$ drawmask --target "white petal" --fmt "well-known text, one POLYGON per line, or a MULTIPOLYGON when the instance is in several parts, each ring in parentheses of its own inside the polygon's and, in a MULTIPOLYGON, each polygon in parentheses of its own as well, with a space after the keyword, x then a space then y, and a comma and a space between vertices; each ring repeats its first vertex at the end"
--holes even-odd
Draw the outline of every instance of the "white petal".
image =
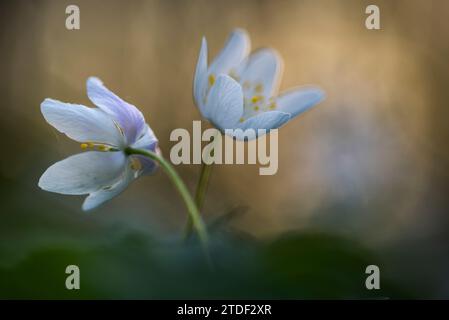
POLYGON ((210 121, 216 126, 221 129, 233 128, 243 114, 243 94, 241 86, 233 79, 226 75, 220 75, 208 94, 206 106, 208 116, 210 121))
POLYGON ((89 108, 81 105, 66 103, 51 99, 45 99, 41 105, 41 111, 46 121, 59 131, 66 134, 70 138, 80 142, 98 142, 120 147, 124 142, 124 138, 114 121, 108 114, 97 108, 89 108))
POLYGON ((127 164, 125 171, 119 180, 113 185, 107 188, 102 189, 92 193, 86 198, 81 208, 85 211, 91 210, 95 208, 123 192, 130 183, 134 180, 134 176, 132 171, 127 164))
POLYGON ((241 29, 235 29, 231 34, 228 39, 226 44, 219 54, 211 64, 209 70, 209 74, 212 74, 216 76, 220 74, 229 74, 230 70, 235 68, 236 69, 246 56, 249 52, 250 48, 250 40, 248 35, 246 31, 241 29))
POLYGON ((316 87, 298 87, 281 94, 276 100, 278 110, 290 113, 292 117, 296 116, 312 107, 323 100, 325 97, 325 93, 320 89, 316 87))
POLYGON ((127 139, 127 143, 130 144, 134 142, 140 135, 145 126, 145 121, 143 115, 135 106, 128 103, 116 95, 104 86, 100 79, 91 76, 87 81, 87 93, 90 100, 98 107, 107 113, 114 117, 124 132, 127 139))
POLYGON ((242 63, 242 67, 238 71, 240 75, 240 83, 242 84, 245 91, 245 97, 249 98, 260 95, 267 99, 276 94, 279 87, 280 81, 282 74, 283 64, 282 59, 278 53, 273 49, 264 48, 254 52, 242 63))
POLYGON ((205 116, 203 111, 204 107, 204 100, 206 95, 207 85, 207 43, 205 38, 203 37, 199 56, 195 72, 193 87, 193 92, 196 103, 202 114, 205 116))
POLYGON ((131 145, 132 148, 141 149, 154 149, 154 148, 158 141, 154 133, 151 128, 147 125, 146 124, 146 129, 143 134, 135 143, 131 145))
MULTIPOLYGON (((278 111, 267 111, 250 118, 237 126, 242 130, 253 129, 255 130, 255 135, 250 137, 249 140, 256 138, 258 135, 257 129, 264 129, 268 132, 271 129, 277 129, 290 120, 290 114, 278 111)), ((234 137, 239 140, 244 140, 245 138, 241 131, 235 131, 234 137)))
POLYGON ((287 113, 279 111, 266 111, 248 119, 239 125, 239 127, 245 129, 249 128, 260 129, 271 129, 278 128, 285 123, 290 119, 290 115, 287 113))
POLYGON ((126 163, 126 155, 122 152, 101 152, 93 151, 76 154, 54 164, 46 170, 39 180, 39 187, 47 191, 64 194, 77 195, 90 193, 109 186, 113 185, 118 178, 123 174, 126 163))

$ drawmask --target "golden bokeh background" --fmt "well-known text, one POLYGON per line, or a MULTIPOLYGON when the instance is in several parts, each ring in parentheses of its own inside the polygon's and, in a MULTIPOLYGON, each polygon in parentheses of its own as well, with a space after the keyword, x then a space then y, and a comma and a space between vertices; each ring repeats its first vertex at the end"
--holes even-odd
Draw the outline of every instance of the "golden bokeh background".
MULTIPOLYGON (((1 218, 3 226, 2 242, 21 241, 29 237, 45 237, 39 230, 48 223, 82 225, 83 232, 94 232, 97 225, 123 225, 168 235, 179 234, 185 219, 185 208, 166 177, 161 173, 137 181, 119 197, 88 215, 80 211, 82 198, 45 193, 37 187, 38 178, 49 165, 79 150, 79 146, 49 126, 40 113, 39 104, 47 97, 69 102, 91 105, 85 94, 85 80, 92 75, 99 76, 112 91, 140 108, 160 140, 160 147, 167 157, 174 143, 169 141, 170 131, 176 128, 192 129, 192 121, 201 119, 192 99, 192 80, 202 35, 207 36, 210 60, 218 53, 232 29, 239 27, 249 31, 253 48, 268 46, 276 48, 284 58, 284 73, 281 91, 297 85, 314 84, 323 88, 328 96, 324 102, 289 123, 279 131, 279 172, 273 176, 259 176, 257 165, 223 165, 215 166, 205 208, 205 215, 209 220, 241 205, 248 209, 230 222, 232 227, 257 237, 268 237, 288 229, 322 229, 351 236, 383 252, 392 259, 411 261, 411 267, 436 278, 443 275, 448 265, 448 210, 449 152, 448 102, 449 2, 443 0, 419 1, 375 1, 380 8, 381 30, 366 30, 365 25, 365 8, 374 1, 332 0, 294 0, 276 1, 252 0, 208 1, 204 0, 54 1, 11 1, 1 3, 0 56, 2 76, 0 80, 2 155, 0 162, 0 174, 2 181, 1 218), (81 12, 81 29, 70 31, 65 28, 65 7, 77 3, 81 12), (13 226, 30 219, 40 225, 31 234, 13 226), (432 269, 424 263, 429 258, 436 262, 432 269), (29 207, 40 208, 31 217, 29 207), (46 208, 58 207, 58 211, 49 213, 46 208)), ((200 165, 179 165, 178 170, 193 191, 199 174, 200 165)), ((440 290, 448 289, 449 283, 442 281, 440 290)), ((431 280, 424 278, 415 281, 426 283, 431 280)), ((0 249, 14 251, 3 244, 0 249)))

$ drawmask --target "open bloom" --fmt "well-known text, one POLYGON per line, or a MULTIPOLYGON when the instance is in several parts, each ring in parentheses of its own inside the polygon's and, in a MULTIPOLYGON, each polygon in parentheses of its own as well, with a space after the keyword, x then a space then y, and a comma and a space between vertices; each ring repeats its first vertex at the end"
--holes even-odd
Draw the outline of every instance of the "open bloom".
POLYGON ((119 194, 127 187, 129 183, 141 175, 153 173, 157 166, 152 160, 139 155, 128 155, 126 151, 128 147, 147 150, 157 152, 157 140, 151 128, 147 125, 141 112, 134 106, 126 102, 105 87, 99 79, 91 77, 87 81, 87 94, 89 98, 98 108, 92 108, 76 104, 65 103, 47 98, 41 103, 41 111, 46 121, 68 137, 81 143, 81 148, 87 151, 69 157, 54 164, 46 170, 39 180, 39 187, 47 191, 71 195, 78 195, 89 194, 82 206, 83 210, 90 210, 119 194))
MULTIPOLYGON (((277 96, 282 70, 282 59, 275 50, 268 48, 259 49, 248 55, 250 48, 250 41, 247 33, 243 30, 238 29, 233 31, 223 49, 212 63, 208 66, 206 38, 203 38, 194 78, 193 92, 195 101, 202 115, 221 131, 228 129, 263 129, 268 130, 278 128, 293 118, 320 102, 324 97, 324 92, 318 88, 310 86, 293 88, 277 96)), ((233 136, 240 140, 245 138, 241 131, 234 131, 233 136)))

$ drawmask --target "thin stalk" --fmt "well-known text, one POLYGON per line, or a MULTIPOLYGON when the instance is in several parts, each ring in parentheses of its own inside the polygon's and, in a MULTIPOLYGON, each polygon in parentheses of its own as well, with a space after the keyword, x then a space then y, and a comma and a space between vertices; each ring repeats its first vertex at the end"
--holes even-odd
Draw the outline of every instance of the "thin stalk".
MULTIPOLYGON (((208 188, 210 177, 212 172, 213 164, 208 164, 202 161, 202 165, 201 169, 200 176, 197 186, 195 196, 195 202, 200 212, 202 211, 205 199, 205 196, 208 188)), ((185 239, 189 238, 192 232, 193 222, 191 218, 189 217, 186 223, 185 232, 185 239)), ((221 133, 215 134, 212 139, 213 139, 212 143, 206 147, 212 148, 215 146, 215 142, 217 137, 221 133)), ((211 154, 210 152, 206 152, 208 157, 208 161, 211 154)))
MULTIPOLYGON (((213 164, 209 165, 205 163, 202 163, 200 175, 197 186, 195 196, 195 202, 198 209, 201 213, 204 203, 205 197, 207 191, 210 178, 212 172, 213 164)), ((191 234, 193 229, 193 225, 191 217, 189 216, 186 224, 185 231, 185 239, 189 238, 191 234)))

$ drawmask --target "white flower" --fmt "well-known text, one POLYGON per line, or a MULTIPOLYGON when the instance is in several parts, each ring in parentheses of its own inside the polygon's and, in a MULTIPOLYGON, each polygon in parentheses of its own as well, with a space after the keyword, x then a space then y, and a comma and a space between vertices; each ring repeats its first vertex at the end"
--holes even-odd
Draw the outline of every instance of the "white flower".
MULTIPOLYGON (((278 128, 293 118, 320 102, 324 97, 324 92, 319 88, 310 86, 294 88, 277 96, 282 70, 282 59, 275 50, 268 48, 259 49, 248 56, 250 49, 250 41, 247 33, 243 30, 238 29, 233 31, 221 52, 209 66, 207 60, 207 41, 203 38, 194 79, 193 92, 195 101, 202 115, 220 130, 233 129, 264 129, 268 130, 278 128)), ((241 132, 232 134, 238 139, 244 139, 241 132)))
POLYGON ((41 111, 46 121, 59 131, 66 134, 70 138, 81 143, 82 149, 89 149, 93 150, 71 156, 54 164, 46 170, 39 180, 39 187, 47 191, 63 194, 76 195, 89 194, 82 206, 83 210, 91 210, 122 192, 131 181, 143 174, 151 174, 158 166, 151 160, 139 155, 128 155, 126 151, 128 147, 153 151, 157 151, 158 142, 151 128, 147 125, 141 112, 134 106, 124 101, 105 87, 99 79, 90 77, 87 81, 87 95, 98 108, 90 108, 82 105, 65 103, 51 99, 45 99, 41 105, 41 111))

